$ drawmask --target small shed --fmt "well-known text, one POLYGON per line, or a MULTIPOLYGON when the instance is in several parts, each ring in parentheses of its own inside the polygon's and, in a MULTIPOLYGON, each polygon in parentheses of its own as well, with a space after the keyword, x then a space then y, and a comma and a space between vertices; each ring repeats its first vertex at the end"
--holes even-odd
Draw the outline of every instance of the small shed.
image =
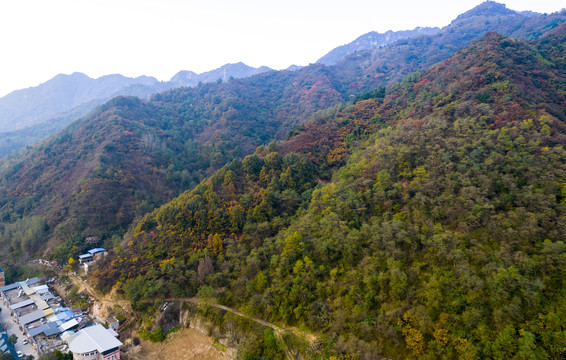
POLYGON ((120 324, 119 320, 114 317, 109 317, 108 319, 107 317, 107 322, 110 329, 117 330, 120 324))
POLYGON ((81 265, 92 262, 94 259, 92 254, 88 253, 89 254, 85 254, 79 255, 79 262, 81 265))

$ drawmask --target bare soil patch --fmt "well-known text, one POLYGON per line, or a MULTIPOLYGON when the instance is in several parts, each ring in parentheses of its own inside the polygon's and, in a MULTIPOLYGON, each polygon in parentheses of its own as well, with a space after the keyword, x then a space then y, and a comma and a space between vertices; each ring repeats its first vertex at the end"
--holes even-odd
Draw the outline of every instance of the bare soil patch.
POLYGON ((140 345, 129 349, 123 358, 127 359, 154 360, 168 360, 172 359, 181 360, 228 360, 233 359, 234 350, 230 348, 222 350, 222 346, 215 346, 212 338, 203 334, 195 329, 182 329, 177 332, 170 335, 164 343, 152 343, 149 341, 142 340, 140 345))

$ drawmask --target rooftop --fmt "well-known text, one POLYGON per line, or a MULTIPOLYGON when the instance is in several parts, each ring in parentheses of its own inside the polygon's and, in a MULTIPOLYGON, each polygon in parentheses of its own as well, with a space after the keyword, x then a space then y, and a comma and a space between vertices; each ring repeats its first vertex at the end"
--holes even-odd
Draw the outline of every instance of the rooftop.
POLYGON ((95 254, 101 252, 106 252, 107 250, 103 248, 95 248, 90 250, 89 249, 88 253, 93 254, 95 254))
POLYGON ((15 348, 7 341, 8 337, 9 336, 5 333, 4 333, 0 335, 0 354, 6 353, 10 353, 15 360, 17 358, 17 354, 15 348))
POLYGON ((20 318, 20 322, 24 325, 26 325, 42 318, 46 316, 46 314, 41 310, 37 310, 32 312, 21 317, 20 318))
POLYGON ((8 285, 1 287, 0 288, 0 292, 4 292, 10 290, 19 288, 25 286, 29 286, 35 284, 39 282, 39 278, 36 277, 31 279, 27 279, 26 281, 18 282, 8 285))
POLYGON ((58 334, 62 331, 59 329, 59 325, 55 322, 51 322, 47 323, 29 330, 28 333, 31 337, 34 337, 39 334, 44 333, 46 337, 47 336, 51 336, 57 334, 58 334))
POLYGON ((28 299, 14 304, 11 306, 12 310, 14 310, 31 305, 35 303, 33 299, 28 299))
POLYGON ((38 285, 40 286, 32 287, 32 289, 36 291, 35 292, 39 294, 43 294, 49 292, 49 288, 48 285, 38 285))
POLYGON ((70 350, 74 353, 80 354, 95 351, 95 350, 101 353, 118 347, 123 344, 117 339, 105 328, 102 325, 98 324, 83 329, 79 331, 78 336, 71 340, 69 346, 70 350))
POLYGON ((29 314, 38 310, 38 308, 35 304, 35 301, 33 304, 21 307, 17 309, 13 309, 14 311, 20 318, 25 316, 29 314))

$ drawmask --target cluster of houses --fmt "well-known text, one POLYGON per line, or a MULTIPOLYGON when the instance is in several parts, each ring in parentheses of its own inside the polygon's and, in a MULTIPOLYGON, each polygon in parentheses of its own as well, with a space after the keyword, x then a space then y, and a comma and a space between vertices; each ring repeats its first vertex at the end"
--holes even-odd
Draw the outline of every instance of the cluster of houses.
MULTIPOLYGON (((68 350, 72 351, 75 359, 94 360, 120 360, 119 346, 123 344, 117 339, 118 335, 113 328, 106 329, 101 324, 93 324, 89 317, 79 309, 73 309, 63 306, 62 299, 51 292, 48 284, 42 284, 38 278, 34 278, 0 287, 0 300, 10 313, 11 318, 24 334, 29 342, 39 354, 57 350, 64 352, 68 350)), ((0 350, 3 344, 0 340, 0 350)))

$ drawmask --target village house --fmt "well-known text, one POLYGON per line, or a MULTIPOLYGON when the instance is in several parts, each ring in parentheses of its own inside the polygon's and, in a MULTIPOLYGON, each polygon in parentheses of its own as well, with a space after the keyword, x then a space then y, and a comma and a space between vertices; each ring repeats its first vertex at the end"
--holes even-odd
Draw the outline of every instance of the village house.
POLYGON ((115 332, 118 328, 120 324, 119 320, 115 317, 108 317, 106 321, 108 325, 109 328, 115 330, 115 332))
POLYGON ((85 271, 87 274, 92 263, 107 255, 108 253, 106 249, 102 248, 95 248, 90 250, 85 254, 79 255, 79 261, 80 265, 82 265, 85 271))
POLYGON ((89 253, 85 254, 83 254, 79 255, 79 263, 82 265, 88 264, 89 263, 93 261, 95 261, 94 260, 93 256, 89 253))

